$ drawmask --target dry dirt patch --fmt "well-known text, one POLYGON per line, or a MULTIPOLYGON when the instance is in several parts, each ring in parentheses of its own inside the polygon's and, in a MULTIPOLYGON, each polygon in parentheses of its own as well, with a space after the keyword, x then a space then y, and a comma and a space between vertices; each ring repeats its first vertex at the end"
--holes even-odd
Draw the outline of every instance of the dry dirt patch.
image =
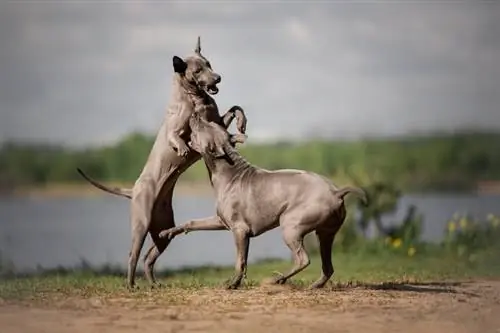
MULTIPOLYGON (((372 332, 438 333, 447 332, 460 333, 465 332, 500 333, 500 281, 477 281, 453 285, 376 286, 317 291, 294 290, 290 287, 277 287, 265 286, 249 290, 229 291, 208 288, 196 291, 180 290, 175 296, 176 302, 168 302, 172 298, 159 296, 153 292, 149 298, 134 299, 129 297, 87 298, 70 297, 33 303, 7 302, 0 303, 0 331, 11 333, 58 332, 84 332, 240 332, 372 332)), ((169 293, 166 289, 155 293, 169 293)))

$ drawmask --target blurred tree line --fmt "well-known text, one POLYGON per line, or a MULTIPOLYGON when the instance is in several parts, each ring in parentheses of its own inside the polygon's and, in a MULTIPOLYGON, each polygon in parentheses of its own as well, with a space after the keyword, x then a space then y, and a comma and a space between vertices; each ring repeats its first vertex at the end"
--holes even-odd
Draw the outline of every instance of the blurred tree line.
MULTIPOLYGON (((248 144, 240 147, 240 152, 251 162, 266 169, 289 168, 298 168, 317 172, 327 176, 334 177, 339 184, 349 181, 354 173, 361 177, 368 175, 378 181, 394 183, 404 191, 445 190, 465 190, 482 180, 500 180, 500 133, 471 133, 441 134, 393 139, 369 139, 353 141, 340 141, 312 140, 300 143, 248 144)), ((134 133, 127 136, 116 145, 82 150, 71 150, 63 147, 27 144, 5 143, 0 150, 0 187, 8 187, 22 185, 42 185, 48 183, 83 182, 75 168, 80 167, 96 179, 120 182, 132 182, 139 174, 153 143, 153 137, 138 133, 134 133)), ((203 162, 198 162, 182 176, 182 180, 199 181, 207 181, 207 175, 203 162)))

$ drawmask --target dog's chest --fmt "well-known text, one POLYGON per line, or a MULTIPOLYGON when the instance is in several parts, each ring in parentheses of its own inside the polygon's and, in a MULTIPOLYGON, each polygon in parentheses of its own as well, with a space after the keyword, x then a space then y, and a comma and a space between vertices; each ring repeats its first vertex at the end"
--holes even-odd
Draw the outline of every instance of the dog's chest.
POLYGON ((206 96, 208 97, 195 101, 194 113, 195 112, 201 115, 205 120, 210 121, 218 122, 218 121, 220 117, 217 105, 214 99, 209 96, 206 96))

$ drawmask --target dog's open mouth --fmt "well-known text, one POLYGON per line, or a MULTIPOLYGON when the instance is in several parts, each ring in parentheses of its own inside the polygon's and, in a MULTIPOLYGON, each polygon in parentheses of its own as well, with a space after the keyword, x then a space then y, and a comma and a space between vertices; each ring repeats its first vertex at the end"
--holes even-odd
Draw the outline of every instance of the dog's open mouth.
POLYGON ((215 85, 208 85, 206 88, 207 93, 212 94, 210 95, 214 95, 218 93, 219 91, 218 87, 215 85))

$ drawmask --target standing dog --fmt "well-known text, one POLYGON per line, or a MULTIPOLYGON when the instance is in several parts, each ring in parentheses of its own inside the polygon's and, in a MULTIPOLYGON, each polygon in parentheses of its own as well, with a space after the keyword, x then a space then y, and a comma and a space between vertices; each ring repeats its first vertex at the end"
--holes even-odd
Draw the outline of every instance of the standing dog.
POLYGON ((281 284, 308 266, 310 261, 303 244, 304 236, 315 230, 319 243, 322 266, 322 275, 310 288, 322 288, 334 273, 331 257, 334 238, 344 221, 346 213, 343 197, 349 193, 356 193, 366 204, 366 194, 361 188, 347 187, 338 189, 326 178, 315 173, 299 170, 282 170, 270 171, 255 166, 244 160, 234 147, 237 142, 243 143, 246 139, 244 134, 230 135, 224 128, 212 122, 208 122, 197 115, 193 115, 191 125, 191 147, 203 156, 215 193, 217 215, 203 219, 193 220, 187 223, 161 232, 159 237, 171 239, 180 233, 198 230, 231 230, 235 240, 237 256, 235 268, 236 273, 227 288, 233 289, 239 286, 246 272, 249 243, 249 239, 279 226, 282 228, 284 241, 293 253, 295 265, 286 275, 280 274, 273 282, 281 284))
POLYGON ((154 273, 154 265, 158 258, 165 250, 170 242, 169 238, 159 238, 159 232, 175 226, 172 204, 173 189, 179 176, 190 166, 200 159, 200 155, 196 152, 189 149, 186 142, 190 137, 191 130, 189 124, 190 116, 195 113, 204 119, 214 122, 226 128, 230 125, 234 117, 238 118, 237 126, 239 133, 244 133, 246 129, 246 117, 241 107, 235 105, 227 111, 224 116, 220 116, 216 102, 210 95, 218 94, 217 84, 221 82, 221 76, 212 70, 211 63, 201 54, 200 37, 198 41, 194 54, 183 59, 174 55, 173 60, 174 75, 172 91, 165 118, 160 128, 143 170, 131 189, 111 188, 97 182, 89 177, 80 169, 77 170, 85 179, 98 188, 110 193, 126 197, 131 199, 131 224, 132 242, 128 265, 128 287, 133 288, 135 284, 135 274, 139 256, 148 232, 152 236, 153 244, 147 252, 144 258, 145 276, 152 286, 156 284, 154 273))

